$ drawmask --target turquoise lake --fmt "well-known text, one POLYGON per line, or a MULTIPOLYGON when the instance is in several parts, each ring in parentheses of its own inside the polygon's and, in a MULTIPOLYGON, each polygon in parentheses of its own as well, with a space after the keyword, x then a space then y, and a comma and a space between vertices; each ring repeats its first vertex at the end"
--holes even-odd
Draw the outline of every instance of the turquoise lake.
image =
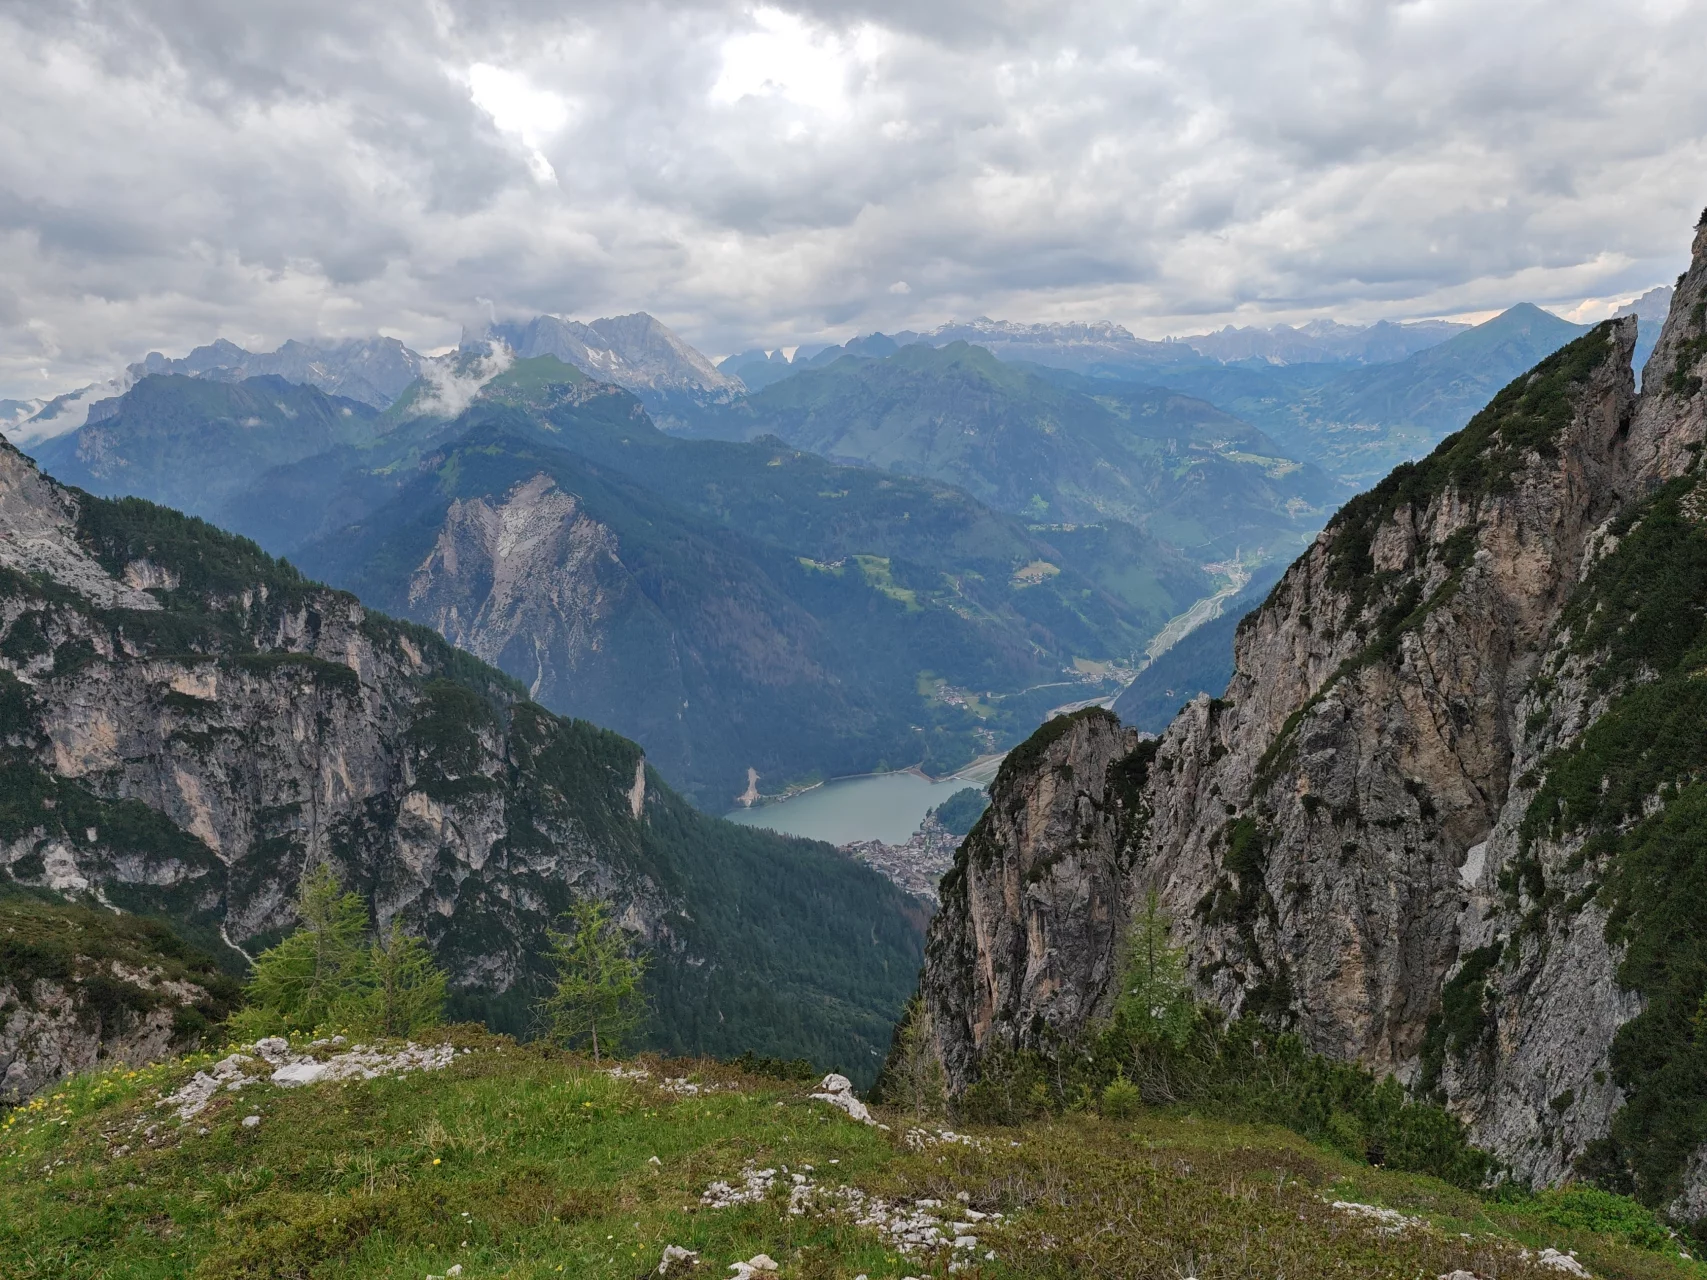
POLYGON ((748 809, 738 809, 725 815, 730 821, 838 844, 874 838, 892 844, 904 843, 915 831, 927 812, 964 787, 987 785, 1000 761, 992 760, 974 766, 953 777, 935 782, 916 774, 899 772, 837 779, 783 801, 748 809))

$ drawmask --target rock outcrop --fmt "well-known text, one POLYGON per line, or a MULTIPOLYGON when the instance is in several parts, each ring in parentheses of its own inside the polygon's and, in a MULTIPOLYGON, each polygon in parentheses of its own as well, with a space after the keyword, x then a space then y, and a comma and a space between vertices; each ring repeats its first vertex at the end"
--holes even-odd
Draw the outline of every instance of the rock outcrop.
POLYGON ((1117 951, 1131 912, 1133 862, 1148 813, 1141 796, 1149 754, 1111 713, 1096 708, 1055 719, 1008 756, 991 787, 991 804, 968 835, 940 887, 942 906, 931 927, 921 985, 932 1034, 953 1088, 975 1078, 978 1055, 992 1046, 1046 1050, 1077 1033, 1107 998, 1117 973, 1117 951))
POLYGON ((1620 1177, 1686 1216, 1707 1179, 1646 1155, 1621 1113, 1647 1077, 1620 1037, 1647 997, 1625 949, 1645 926, 1619 841, 1634 821, 1673 809, 1699 767, 1689 729, 1642 744, 1647 756, 1670 751, 1605 818, 1592 818, 1561 780, 1645 685, 1689 676, 1682 654, 1707 617, 1698 616, 1702 569, 1678 551, 1651 582, 1629 561, 1639 540, 1671 547, 1700 536, 1707 334, 1707 219, 1637 394, 1630 362, 1635 320, 1608 321, 1521 376, 1436 451, 1348 504, 1237 632, 1235 673, 1223 699, 1198 698, 1158 741, 1123 759, 1116 731, 1082 724, 1004 773, 991 814, 965 846, 928 943, 924 995, 939 1049, 956 1085, 975 1079, 981 1051, 1069 1040, 1106 1003, 1113 951, 1137 893, 1153 887, 1169 910, 1203 998, 1295 1028, 1313 1050, 1390 1074, 1448 1105, 1518 1175, 1548 1184, 1605 1160, 1614 1133, 1620 1177), (1662 585, 1680 601, 1665 619, 1646 621, 1641 602, 1662 585), (1109 802, 1141 761, 1147 777, 1123 811, 1109 802), (1631 637, 1668 627, 1683 637, 1672 645, 1631 637), (1643 535, 1644 522, 1674 521, 1680 533, 1643 535))
POLYGON ((14 1105, 65 1076, 118 1062, 138 1067, 196 1047, 205 1029, 222 1019, 239 994, 237 981, 158 923, 0 890, 0 1106, 14 1105))

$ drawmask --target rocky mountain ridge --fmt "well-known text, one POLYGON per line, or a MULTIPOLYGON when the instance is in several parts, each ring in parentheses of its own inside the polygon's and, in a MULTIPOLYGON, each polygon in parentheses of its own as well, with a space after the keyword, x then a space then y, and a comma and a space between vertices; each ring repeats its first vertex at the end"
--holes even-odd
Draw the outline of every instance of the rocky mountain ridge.
MULTIPOLYGON (((378 336, 337 340, 288 340, 271 352, 254 352, 221 337, 178 358, 153 352, 109 379, 42 401, 3 401, 0 428, 14 444, 32 445, 66 434, 120 412, 125 394, 148 377, 176 375, 229 383, 269 376, 380 410, 388 409, 423 378, 436 389, 468 381, 466 364, 499 346, 505 358, 492 363, 484 378, 499 373, 509 360, 550 354, 590 376, 642 395, 655 410, 730 396, 741 386, 651 315, 641 312, 583 323, 543 314, 528 321, 494 322, 466 328, 458 350, 439 356, 422 355, 394 338, 378 336)), ((465 393, 470 400, 481 382, 475 378, 465 393)), ((460 406, 443 415, 454 418, 460 406)))
POLYGON ((1707 1107, 1687 1018, 1702 1000, 1704 929, 1675 896, 1699 881, 1707 726, 1698 674, 1707 658, 1707 499, 1701 459, 1707 426, 1707 217, 1637 394, 1631 364, 1635 319, 1608 321, 1519 376, 1460 432, 1346 506, 1237 632, 1235 674, 1223 697, 1192 702, 1157 741, 1140 743, 1103 713, 1048 727, 1003 768, 988 816, 962 848, 929 939, 923 991, 940 1057, 963 1088, 992 1047, 1051 1051, 1109 1007, 1119 941, 1138 893, 1155 888, 1175 923, 1201 997, 1297 1030, 1311 1049, 1396 1075, 1421 1096, 1442 1099, 1517 1176, 1543 1183, 1588 1176, 1694 1220, 1707 1212, 1707 1107))
POLYGON ((473 328, 465 333, 462 346, 467 349, 495 340, 502 342, 520 359, 550 355, 602 382, 618 385, 638 394, 647 393, 701 395, 739 392, 741 383, 718 370, 709 360, 649 314, 641 313, 595 320, 589 324, 543 314, 524 322, 499 322, 473 328))

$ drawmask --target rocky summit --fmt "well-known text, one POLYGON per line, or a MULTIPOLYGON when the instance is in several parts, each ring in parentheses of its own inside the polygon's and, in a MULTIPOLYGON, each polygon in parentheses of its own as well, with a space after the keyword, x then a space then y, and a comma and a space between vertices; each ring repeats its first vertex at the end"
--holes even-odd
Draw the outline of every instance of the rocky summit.
POLYGON ((1347 505, 1237 630, 1235 672, 1222 698, 1199 697, 1149 742, 1098 710, 1051 722, 1004 764, 987 814, 960 850, 929 937, 923 994, 931 1038, 956 1090, 975 1084, 994 1054, 1072 1044, 1115 1004, 1121 944, 1136 903, 1153 889, 1183 947, 1194 991, 1226 1012, 1296 1031, 1310 1050, 1396 1077, 1417 1096, 1442 1102, 1501 1164, 1538 1185, 1587 1178, 1693 1221, 1707 1213, 1707 1094, 1695 1032, 1707 982, 1707 928, 1696 896, 1707 881, 1707 523, 1702 447, 1707 426, 1707 216, 1638 390, 1631 366, 1635 318, 1605 322, 1516 378, 1459 432, 1347 505))

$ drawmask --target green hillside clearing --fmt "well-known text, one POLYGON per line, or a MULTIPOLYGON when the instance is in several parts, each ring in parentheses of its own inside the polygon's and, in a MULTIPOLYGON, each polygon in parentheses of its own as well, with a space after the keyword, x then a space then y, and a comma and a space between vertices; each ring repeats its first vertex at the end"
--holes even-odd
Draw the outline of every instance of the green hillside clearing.
POLYGON ((699 1266, 673 1262, 667 1275, 724 1276, 762 1252, 778 1263, 780 1279, 929 1276, 1002 1277, 1431 1277, 1462 1269, 1507 1280, 1563 1275, 1538 1263, 1540 1249, 1573 1250, 1596 1277, 1704 1276, 1642 1209, 1604 1193, 1566 1192, 1497 1202, 1425 1178, 1374 1171, 1282 1131, 1157 1111, 1118 1121, 1080 1114, 958 1135, 887 1112, 870 1128, 807 1096, 811 1083, 756 1075, 713 1063, 642 1060, 613 1072, 460 1027, 442 1035, 460 1050, 446 1069, 284 1090, 264 1081, 221 1093, 187 1122, 155 1104, 217 1055, 76 1078, 0 1124, 0 1278, 424 1277, 609 1278, 655 1275, 668 1245, 698 1252, 699 1266), (900 1216, 938 1228, 946 1243, 902 1253, 883 1226, 900 1216), (745 1190, 747 1169, 764 1189, 750 1202, 719 1208, 705 1202, 714 1182, 745 1190))

